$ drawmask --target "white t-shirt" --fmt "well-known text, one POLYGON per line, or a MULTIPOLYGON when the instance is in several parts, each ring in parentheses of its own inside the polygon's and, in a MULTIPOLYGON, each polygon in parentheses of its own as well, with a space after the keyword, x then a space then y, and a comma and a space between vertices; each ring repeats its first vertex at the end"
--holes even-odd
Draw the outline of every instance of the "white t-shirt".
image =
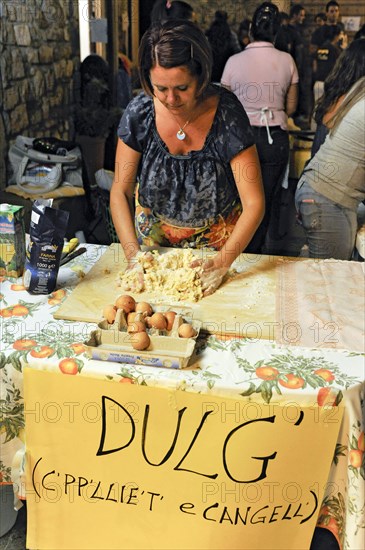
POLYGON ((266 126, 266 119, 269 126, 279 126, 283 129, 287 130, 287 116, 285 112, 285 105, 287 93, 290 85, 298 83, 299 79, 298 72, 294 60, 290 54, 278 50, 269 42, 262 42, 258 41, 250 44, 241 52, 229 58, 224 69, 221 80, 221 84, 230 88, 236 95, 241 102, 247 113, 252 126, 266 126))

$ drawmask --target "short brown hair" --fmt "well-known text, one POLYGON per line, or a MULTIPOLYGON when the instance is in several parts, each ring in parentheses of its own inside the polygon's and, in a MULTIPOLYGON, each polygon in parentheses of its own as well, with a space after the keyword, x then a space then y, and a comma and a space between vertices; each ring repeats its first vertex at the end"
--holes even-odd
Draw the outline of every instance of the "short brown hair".
POLYGON ((192 76, 197 78, 198 84, 198 95, 203 94, 211 81, 212 59, 210 46, 206 37, 197 25, 189 21, 181 20, 171 20, 155 24, 146 31, 142 38, 139 49, 139 67, 140 79, 142 87, 147 94, 153 96, 153 88, 150 78, 150 71, 157 64, 163 68, 186 67, 192 76))

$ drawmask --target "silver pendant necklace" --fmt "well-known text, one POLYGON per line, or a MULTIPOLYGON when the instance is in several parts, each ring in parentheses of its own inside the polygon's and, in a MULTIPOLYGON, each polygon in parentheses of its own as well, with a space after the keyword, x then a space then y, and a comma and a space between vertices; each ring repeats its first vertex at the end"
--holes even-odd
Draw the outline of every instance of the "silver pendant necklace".
POLYGON ((189 124, 190 120, 187 120, 184 125, 181 127, 180 128, 176 134, 177 139, 181 141, 185 139, 186 137, 186 135, 184 131, 185 127, 189 124))

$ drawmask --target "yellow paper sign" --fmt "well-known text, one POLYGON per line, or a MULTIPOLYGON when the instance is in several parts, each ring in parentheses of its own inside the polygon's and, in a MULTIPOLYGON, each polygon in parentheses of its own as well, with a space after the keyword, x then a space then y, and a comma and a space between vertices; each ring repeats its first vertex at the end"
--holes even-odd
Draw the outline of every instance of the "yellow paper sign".
POLYGON ((126 384, 24 369, 27 460, 27 500, 28 520, 27 547, 40 549, 65 549, 223 549, 276 550, 309 548, 326 484, 342 415, 341 408, 323 409, 314 404, 266 405, 242 399, 225 399, 208 395, 126 384))

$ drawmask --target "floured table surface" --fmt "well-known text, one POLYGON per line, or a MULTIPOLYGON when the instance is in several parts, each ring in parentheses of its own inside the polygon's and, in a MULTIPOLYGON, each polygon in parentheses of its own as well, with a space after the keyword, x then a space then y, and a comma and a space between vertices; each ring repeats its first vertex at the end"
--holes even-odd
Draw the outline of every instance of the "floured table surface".
MULTIPOLYGON (((198 302, 179 302, 163 295, 159 297, 146 293, 134 293, 125 291, 117 284, 118 274, 127 267, 123 251, 119 244, 112 244, 53 316, 57 319, 64 319, 76 321, 96 322, 100 321, 103 308, 106 304, 113 303, 119 294, 129 293, 138 301, 147 301, 157 306, 162 304, 185 306, 191 308, 195 318, 202 321, 202 329, 215 334, 259 338, 272 338, 273 325, 276 320, 276 298, 279 279, 278 267, 285 262, 296 260, 280 257, 245 254, 240 255, 233 265, 237 273, 229 277, 213 295, 204 298, 198 302)), ((172 249, 162 248, 159 253, 165 253, 172 249)), ((203 251, 196 250, 198 257, 203 251)))

